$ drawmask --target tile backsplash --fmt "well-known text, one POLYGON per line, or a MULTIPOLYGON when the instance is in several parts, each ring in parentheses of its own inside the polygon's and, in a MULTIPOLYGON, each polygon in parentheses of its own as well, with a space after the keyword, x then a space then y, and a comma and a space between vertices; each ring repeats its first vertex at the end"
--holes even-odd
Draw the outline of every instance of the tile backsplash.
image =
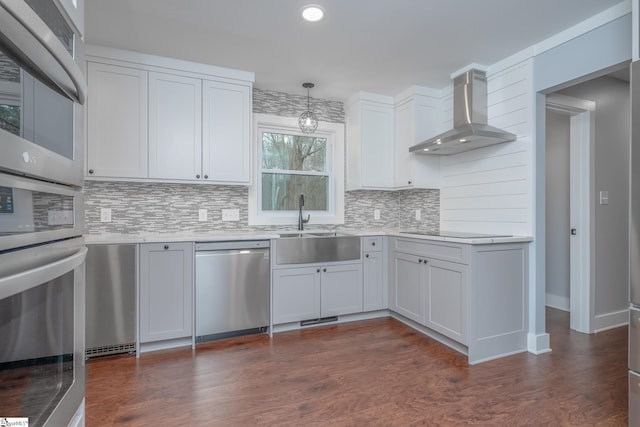
MULTIPOLYGON (((90 234, 115 233, 133 233, 148 232, 155 233, 200 232, 228 230, 264 230, 291 229, 297 227, 294 222, 289 226, 272 227, 248 225, 248 191, 247 187, 210 185, 87 181, 84 188, 85 198, 85 231, 90 234), (240 222, 221 221, 221 210, 230 208, 240 210, 240 222), (112 222, 100 222, 100 208, 110 208, 112 212, 112 222), (203 208, 208 210, 208 221, 198 222, 198 210, 203 208)), ((345 224, 339 228, 352 229, 383 228, 416 228, 424 230, 437 230, 439 226, 439 190, 372 191, 371 190, 345 192, 345 224), (422 221, 415 221, 415 209, 421 209, 422 221), (381 209, 380 220, 374 220, 374 209, 381 209)), ((311 228, 332 228, 324 226, 312 226, 311 228)))
MULTIPOLYGON (((85 231, 90 234, 115 233, 149 233, 202 232, 228 230, 270 230, 295 228, 296 223, 283 227, 248 226, 248 188, 241 186, 207 185, 193 184, 142 183, 101 181, 86 181, 84 189, 85 197, 85 231), (221 221, 221 209, 240 209, 240 220, 236 222, 221 221), (100 222, 100 208, 110 208, 112 212, 112 222, 100 222), (198 209, 208 209, 208 221, 198 222, 198 209)), ((439 229, 439 190, 372 191, 363 190, 345 192, 345 223, 340 229, 392 228, 435 230, 439 229), (415 209, 420 209, 422 217, 420 221, 415 220, 415 209), (380 220, 374 220, 374 209, 380 209, 380 220)), ((307 97, 253 88, 253 112, 292 117, 306 109, 307 97)), ((321 120, 344 124, 344 107, 342 102, 312 98, 311 107, 321 120)), ((316 226, 312 228, 332 228, 324 226, 316 226)))

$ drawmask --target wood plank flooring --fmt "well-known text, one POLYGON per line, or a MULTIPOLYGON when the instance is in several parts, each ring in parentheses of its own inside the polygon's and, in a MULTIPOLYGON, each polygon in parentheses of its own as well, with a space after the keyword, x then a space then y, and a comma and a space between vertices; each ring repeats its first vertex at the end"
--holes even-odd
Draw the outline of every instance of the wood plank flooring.
POLYGON ((130 356, 112 356, 89 360, 86 399, 87 426, 411 426, 415 425, 548 426, 627 426, 627 327, 591 335, 569 331, 569 314, 548 308, 547 320, 553 352, 537 356, 526 353, 469 367, 465 357, 392 319, 378 319, 277 334, 271 340, 265 335, 229 339, 197 346, 197 350, 181 349, 144 354, 140 359, 130 356))

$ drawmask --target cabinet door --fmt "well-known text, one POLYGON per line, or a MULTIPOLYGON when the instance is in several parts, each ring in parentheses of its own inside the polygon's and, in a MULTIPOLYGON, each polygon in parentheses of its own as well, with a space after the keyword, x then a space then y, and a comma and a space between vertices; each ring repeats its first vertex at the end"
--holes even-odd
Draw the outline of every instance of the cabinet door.
POLYGON ((201 80, 197 79, 154 72, 149 72, 149 177, 154 178, 194 180, 202 178, 202 120, 201 107, 202 97, 201 80))
POLYGON ((419 323, 424 324, 424 274, 425 268, 418 256, 396 252, 393 259, 394 264, 393 279, 394 282, 393 293, 390 297, 390 308, 400 314, 419 323))
POLYGON ((203 86, 203 172, 210 181, 250 184, 251 148, 251 88, 247 86, 204 80, 203 86))
POLYGON ((362 265, 358 264, 327 266, 322 268, 321 295, 321 317, 358 313, 363 311, 363 286, 362 265))
POLYGON ((369 311, 384 309, 384 300, 383 261, 382 252, 366 252, 364 257, 363 266, 363 297, 364 311, 369 311))
POLYGON ((414 129, 415 115, 412 101, 397 107, 395 113, 395 152, 394 159, 395 165, 394 184, 396 188, 401 188, 414 187, 414 158, 415 154, 409 152, 409 147, 415 144, 415 133, 414 129))
POLYGON ((433 259, 429 259, 426 265, 426 289, 425 302, 426 326, 442 334, 463 344, 467 344, 467 266, 450 262, 433 259))
POLYGON ((273 270, 273 280, 272 284, 273 300, 272 308, 273 318, 273 323, 278 324, 320 318, 320 289, 321 277, 320 268, 292 268, 288 269, 273 270))
POLYGON ((87 115, 88 119, 87 166, 88 176, 127 178, 147 178, 148 144, 147 134, 148 124, 148 71, 89 62, 88 67, 88 86, 87 115))
POLYGON ((362 140, 361 155, 362 187, 379 188, 393 188, 394 173, 393 163, 389 160, 393 158, 394 116, 393 106, 389 105, 363 103, 362 110, 362 140))
POLYGON ((192 329, 193 245, 189 243, 168 243, 166 244, 141 244, 140 249, 140 343, 187 337, 192 335, 192 329))

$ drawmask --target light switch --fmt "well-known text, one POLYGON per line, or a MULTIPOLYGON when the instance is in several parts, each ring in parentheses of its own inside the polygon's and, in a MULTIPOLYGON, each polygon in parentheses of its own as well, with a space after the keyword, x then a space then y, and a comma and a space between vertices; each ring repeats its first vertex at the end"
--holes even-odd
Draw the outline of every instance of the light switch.
POLYGON ((380 213, 380 209, 374 209, 374 220, 380 220, 381 216, 380 213))
POLYGON ((608 195, 608 191, 600 191, 600 205, 608 205, 609 203, 608 195))
POLYGON ((421 211, 420 209, 416 209, 415 214, 415 219, 419 221, 421 220, 421 211))
POLYGON ((207 214, 207 209, 199 209, 198 214, 198 221, 201 222, 206 222, 207 220, 208 215, 207 214))

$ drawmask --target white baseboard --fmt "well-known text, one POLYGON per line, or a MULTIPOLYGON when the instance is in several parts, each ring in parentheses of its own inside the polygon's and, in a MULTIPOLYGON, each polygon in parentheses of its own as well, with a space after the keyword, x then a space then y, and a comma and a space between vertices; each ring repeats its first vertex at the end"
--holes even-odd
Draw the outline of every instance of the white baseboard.
POLYGON ((595 316, 594 323, 593 331, 596 333, 623 326, 628 325, 629 321, 629 309, 625 309, 619 311, 597 315, 595 316))
POLYGON ((546 306, 564 311, 569 312, 570 310, 570 301, 569 297, 560 296, 552 294, 546 293, 546 306))
POLYGON ((550 352, 552 351, 550 347, 550 336, 548 333, 538 334, 539 335, 528 334, 527 339, 527 343, 528 351, 533 354, 538 355, 550 352))

